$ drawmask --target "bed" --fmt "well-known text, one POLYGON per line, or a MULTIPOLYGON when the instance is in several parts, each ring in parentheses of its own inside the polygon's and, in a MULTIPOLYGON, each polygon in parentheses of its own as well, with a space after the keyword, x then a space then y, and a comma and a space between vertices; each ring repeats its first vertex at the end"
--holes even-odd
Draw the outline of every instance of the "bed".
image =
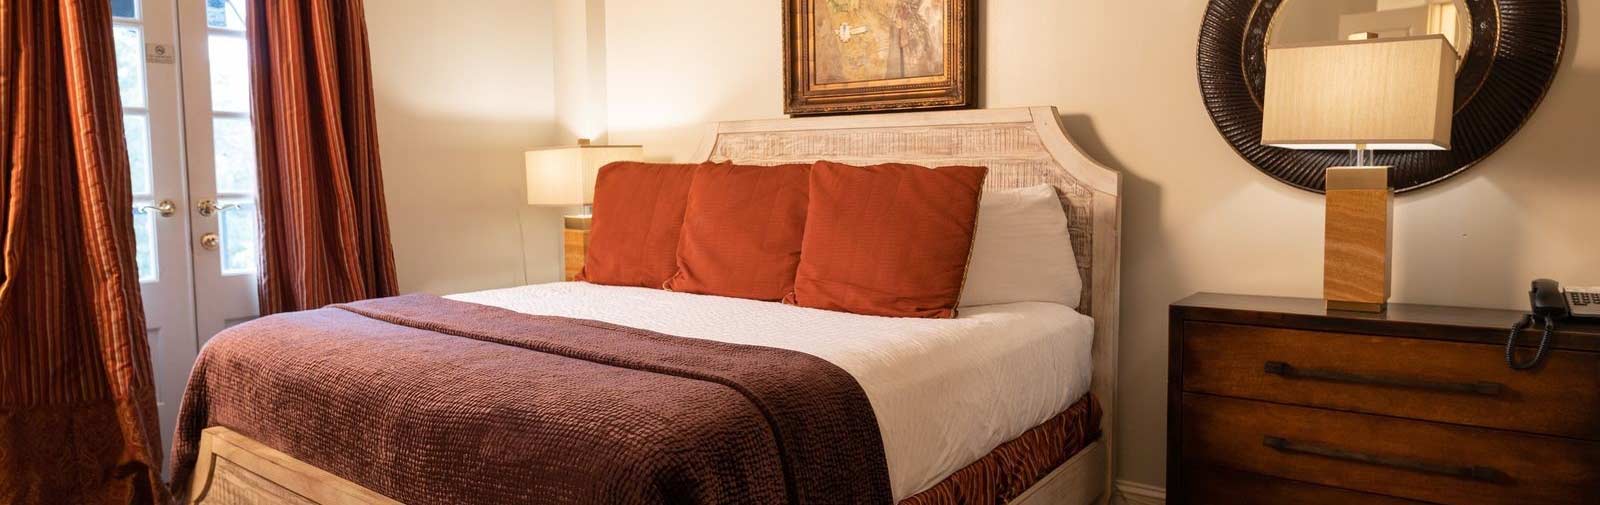
MULTIPOLYGON (((1042 467, 1019 485, 1027 487, 1010 502, 1025 504, 1104 502, 1109 499, 1118 309, 1119 176, 1083 154, 1065 135, 1052 107, 727 122, 711 125, 699 159, 768 165, 826 159, 859 164, 890 161, 936 166, 961 164, 989 166, 988 190, 1049 184, 1056 188, 1068 215, 1084 290, 1080 307, 1028 302, 970 308, 953 320, 894 319, 830 312, 765 302, 578 283, 561 283, 452 295, 450 301, 526 314, 569 317, 732 344, 778 348, 820 358, 848 373, 859 384, 877 417, 894 502, 940 502, 958 478, 994 479, 980 463, 1018 456, 998 453, 1023 447, 1028 439, 1058 440, 1044 433, 1049 426, 1087 428, 1075 417, 1093 417, 1100 427, 1074 443, 1064 462, 1042 467)), ((291 503, 397 503, 388 497, 233 430, 224 423, 204 429, 186 495, 194 503, 280 502, 291 503)))

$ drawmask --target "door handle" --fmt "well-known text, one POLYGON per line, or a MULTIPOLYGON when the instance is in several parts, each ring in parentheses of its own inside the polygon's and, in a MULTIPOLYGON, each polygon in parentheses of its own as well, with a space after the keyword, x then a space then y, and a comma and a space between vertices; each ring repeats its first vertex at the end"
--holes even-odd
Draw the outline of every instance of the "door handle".
POLYGON ((230 209, 239 208, 238 204, 225 204, 219 205, 213 200, 209 199, 205 199, 196 204, 197 212, 203 217, 210 217, 214 215, 230 209))
POLYGON ((1362 453, 1343 449, 1296 441, 1270 435, 1263 438, 1263 445, 1281 452, 1303 454, 1332 459, 1400 469, 1429 474, 1451 476, 1465 479, 1488 482, 1498 481, 1506 474, 1494 468, 1485 466, 1445 464, 1422 461, 1398 457, 1362 453))
POLYGON ((220 240, 217 233, 204 233, 200 238, 200 243, 202 248, 209 251, 215 251, 218 249, 220 240))
POLYGON ((177 209, 175 204, 169 199, 159 201, 154 205, 148 205, 139 207, 135 209, 138 213, 147 214, 156 213, 163 218, 169 218, 174 215, 177 209))
POLYGON ((1269 361, 1264 364, 1264 373, 1294 379, 1294 378, 1332 382, 1384 386, 1411 389, 1490 396, 1499 395, 1505 388, 1503 384, 1485 381, 1471 382, 1440 382, 1408 377, 1400 377, 1360 374, 1328 369, 1298 368, 1285 362, 1269 361))

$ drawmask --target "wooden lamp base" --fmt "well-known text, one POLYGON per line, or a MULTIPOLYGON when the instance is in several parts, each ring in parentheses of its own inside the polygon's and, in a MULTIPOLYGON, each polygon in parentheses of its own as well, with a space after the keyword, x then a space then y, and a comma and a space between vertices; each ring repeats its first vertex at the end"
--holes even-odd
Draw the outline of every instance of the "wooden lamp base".
POLYGON ((1389 167, 1329 167, 1326 176, 1326 208, 1324 294, 1328 309, 1377 313, 1384 312, 1390 294, 1392 227, 1394 193, 1388 181, 1389 167))
POLYGON ((563 234, 564 262, 564 271, 563 280, 568 281, 575 281, 584 264, 590 237, 590 229, 593 218, 589 215, 563 216, 564 226, 563 234))

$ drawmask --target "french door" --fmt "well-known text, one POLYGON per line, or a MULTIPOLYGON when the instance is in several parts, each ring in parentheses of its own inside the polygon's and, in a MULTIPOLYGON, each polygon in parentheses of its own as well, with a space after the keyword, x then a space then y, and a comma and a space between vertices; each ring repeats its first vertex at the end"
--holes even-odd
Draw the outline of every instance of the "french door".
POLYGON ((255 156, 250 108, 249 63, 245 35, 245 0, 108 0, 112 6, 119 81, 133 185, 137 260, 150 339, 165 448, 169 446, 182 393, 199 347, 221 329, 257 316, 256 292, 259 234, 256 210, 255 156))

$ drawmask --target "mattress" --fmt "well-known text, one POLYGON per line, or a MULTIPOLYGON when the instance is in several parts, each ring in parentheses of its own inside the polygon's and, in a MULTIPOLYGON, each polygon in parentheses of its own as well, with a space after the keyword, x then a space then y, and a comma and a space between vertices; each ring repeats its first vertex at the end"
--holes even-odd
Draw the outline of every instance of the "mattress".
POLYGON ((879 422, 894 497, 897 502, 927 489, 1000 446, 1061 413, 1090 391, 1093 320, 1064 305, 1030 302, 963 308, 956 319, 917 319, 864 316, 741 299, 676 293, 653 289, 593 285, 581 282, 544 284, 452 295, 447 298, 528 313, 596 320, 673 335, 793 350, 825 359, 852 375, 864 390, 879 422))

